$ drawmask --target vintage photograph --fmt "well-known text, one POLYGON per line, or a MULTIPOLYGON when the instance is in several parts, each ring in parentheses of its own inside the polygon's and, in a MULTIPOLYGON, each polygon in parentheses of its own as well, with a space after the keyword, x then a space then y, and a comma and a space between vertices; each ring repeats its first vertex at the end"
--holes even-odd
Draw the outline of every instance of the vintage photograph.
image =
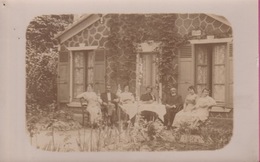
POLYGON ((44 15, 35 17, 27 27, 26 36, 26 128, 31 146, 41 150, 59 152, 138 152, 218 150, 228 145, 233 135, 233 114, 234 110, 233 99, 233 39, 232 26, 225 16, 208 13, 202 13, 120 14, 89 13, 84 14, 44 15))

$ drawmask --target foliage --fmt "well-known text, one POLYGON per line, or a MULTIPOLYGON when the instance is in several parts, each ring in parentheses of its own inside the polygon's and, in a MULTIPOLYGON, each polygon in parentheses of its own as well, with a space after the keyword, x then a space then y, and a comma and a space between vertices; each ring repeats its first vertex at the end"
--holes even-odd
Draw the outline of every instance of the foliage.
POLYGON ((27 125, 29 128, 33 126, 33 127, 39 131, 42 130, 50 130, 53 128, 55 128, 55 130, 59 130, 61 131, 66 130, 70 130, 74 129, 81 128, 80 124, 73 119, 73 115, 71 112, 62 110, 54 111, 49 111, 38 109, 37 114, 38 115, 34 114, 28 113, 27 118, 27 125))
POLYGON ((93 129, 85 127, 79 127, 71 130, 55 129, 53 132, 50 126, 47 130, 49 138, 49 142, 38 147, 42 149, 52 151, 83 151, 81 152, 90 151, 164 151, 176 151, 199 150, 213 150, 220 149, 227 145, 231 139, 233 126, 232 125, 232 120, 218 119, 212 119, 200 128, 201 129, 195 130, 191 129, 184 124, 178 131, 174 130, 167 130, 163 128, 162 123, 158 120, 151 122, 143 121, 141 117, 135 124, 129 123, 128 126, 122 129, 119 125, 112 128, 108 126, 100 127, 93 129), (196 139, 202 140, 199 143, 196 139), (62 136, 57 136, 62 133, 62 136))
POLYGON ((60 31, 64 30, 66 26, 72 22, 72 15, 45 15, 36 17, 32 20, 28 26, 26 33, 26 88, 26 98, 27 106, 33 104, 38 104, 42 108, 49 104, 54 103, 56 99, 57 90, 56 76, 57 78, 57 67, 58 55, 56 45, 59 43, 55 40, 54 35, 60 31))
POLYGON ((113 70, 115 73, 114 79, 118 82, 118 80, 122 82, 127 82, 129 79, 129 70, 125 67, 131 68, 131 67, 135 68, 135 62, 137 51, 137 44, 149 41, 161 42, 160 51, 158 56, 158 65, 160 74, 160 81, 167 87, 172 86, 176 84, 177 76, 177 65, 176 58, 177 48, 186 42, 187 38, 186 37, 182 37, 176 32, 175 23, 176 15, 172 14, 133 14, 129 15, 125 14, 116 14, 112 15, 109 23, 111 31, 109 38, 109 46, 113 60, 117 60, 114 63, 113 70), (121 57, 122 53, 123 53, 125 57, 121 57))
POLYGON ((184 144, 185 147, 180 150, 188 150, 197 149, 195 150, 202 149, 209 149, 211 150, 220 149, 227 145, 231 139, 232 135, 233 126, 232 124, 232 120, 228 119, 223 119, 219 118, 221 119, 211 119, 209 120, 198 128, 190 128, 188 124, 184 124, 180 126, 180 128, 176 131, 174 135, 176 138, 176 142, 184 144), (197 148, 195 148, 191 145, 197 145, 197 148), (185 137, 185 139, 183 138, 181 137, 185 137))
POLYGON ((221 119, 219 119, 215 121, 217 124, 215 124, 211 121, 207 123, 206 124, 205 126, 201 128, 200 133, 204 140, 207 144, 216 148, 217 149, 218 149, 222 148, 228 144, 231 139, 233 133, 231 128, 233 128, 231 121, 221 121, 221 119), (226 122, 225 124, 223 123, 226 122), (220 121, 222 122, 219 122, 220 121))
POLYGON ((64 110, 60 110, 56 111, 55 108, 54 104, 50 104, 49 107, 43 110, 36 107, 37 108, 31 108, 31 105, 29 105, 30 109, 27 109, 28 112, 26 118, 27 116, 27 129, 31 139, 39 134, 43 131, 51 131, 45 135, 50 136, 52 137, 51 143, 51 146, 50 148, 49 145, 43 148, 49 150, 49 149, 53 150, 55 146, 55 141, 54 137, 55 131, 64 131, 80 129, 82 127, 81 126, 78 122, 73 119, 73 115, 71 112, 64 110))
MULTIPOLYGON (((26 46, 28 43, 31 43, 31 48, 36 50, 36 52, 49 52, 49 50, 54 48, 54 45, 57 45, 58 43, 54 36, 59 32, 64 30, 66 26, 68 26, 71 22, 72 24, 73 16, 71 15, 44 15, 36 17, 30 22, 30 23, 27 28, 26 35, 27 42, 26 46)), ((27 50, 29 47, 27 45, 27 50)))

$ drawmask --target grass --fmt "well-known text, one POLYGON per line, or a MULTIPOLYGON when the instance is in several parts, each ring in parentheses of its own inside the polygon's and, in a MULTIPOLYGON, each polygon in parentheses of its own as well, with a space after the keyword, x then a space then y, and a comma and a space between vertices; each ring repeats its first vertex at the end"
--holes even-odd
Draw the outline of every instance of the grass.
MULTIPOLYGON (((67 116, 63 111, 62 116, 62 120, 56 117, 55 122, 49 122, 52 120, 39 120, 39 122, 33 122, 29 128, 31 129, 30 135, 32 144, 38 148, 48 151, 68 152, 71 151, 87 152, 126 151, 178 151, 201 150, 214 150, 223 148, 228 144, 232 136, 233 126, 233 119, 211 118, 198 130, 192 130, 185 127, 177 131, 164 129, 162 123, 158 120, 154 122, 145 122, 140 116, 135 124, 129 123, 126 127, 122 128, 122 123, 119 123, 116 127, 112 128, 105 125, 101 125, 97 128, 83 127, 78 127, 78 124, 67 119, 67 116), (40 121, 44 125, 49 125, 49 127, 44 127, 46 130, 40 130, 35 127, 40 121), (38 135, 39 133, 44 131, 46 132, 42 136, 38 135), (69 123, 65 122, 69 120, 69 123)), ((62 115, 56 114, 57 117, 62 115)))

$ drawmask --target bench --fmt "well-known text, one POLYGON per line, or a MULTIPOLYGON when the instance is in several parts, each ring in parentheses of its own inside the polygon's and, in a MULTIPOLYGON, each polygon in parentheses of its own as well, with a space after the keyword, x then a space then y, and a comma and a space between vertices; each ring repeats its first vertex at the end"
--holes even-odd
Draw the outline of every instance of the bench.
POLYGON ((210 108, 209 116, 213 118, 232 118, 233 116, 233 108, 220 105, 216 106, 214 106, 210 108))

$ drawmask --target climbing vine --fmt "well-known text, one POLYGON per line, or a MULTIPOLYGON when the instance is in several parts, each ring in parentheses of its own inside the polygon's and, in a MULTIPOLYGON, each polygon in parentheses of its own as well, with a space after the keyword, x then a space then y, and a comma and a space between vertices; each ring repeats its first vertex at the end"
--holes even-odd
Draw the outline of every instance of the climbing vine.
POLYGON ((136 61, 136 57, 137 51, 136 44, 142 43, 148 41, 160 42, 160 50, 158 58, 159 77, 159 81, 163 83, 163 88, 167 88, 171 86, 175 86, 177 79, 177 48, 186 42, 188 38, 179 35, 176 30, 175 25, 176 15, 172 14, 121 14, 115 14, 111 16, 109 23, 110 29, 109 43, 108 46, 111 51, 111 55, 110 59, 114 60, 113 64, 112 69, 114 73, 113 78, 117 82, 127 82, 129 79, 129 68, 135 65, 136 61), (124 57, 120 56, 124 54, 124 57))

